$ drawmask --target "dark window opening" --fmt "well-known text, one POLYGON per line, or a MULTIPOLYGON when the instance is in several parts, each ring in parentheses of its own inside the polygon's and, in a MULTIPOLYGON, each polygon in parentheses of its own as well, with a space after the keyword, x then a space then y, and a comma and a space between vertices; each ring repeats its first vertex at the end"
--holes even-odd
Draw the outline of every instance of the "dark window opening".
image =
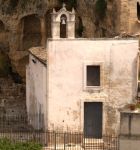
POLYGON ((66 15, 63 14, 60 19, 61 19, 60 22, 61 20, 60 25, 60 38, 66 38, 67 36, 67 19, 66 15))
POLYGON ((140 5, 138 1, 137 3, 137 17, 139 21, 140 19, 140 5))
POLYGON ((100 86, 100 66, 95 66, 89 65, 91 66, 87 66, 87 86, 100 86))

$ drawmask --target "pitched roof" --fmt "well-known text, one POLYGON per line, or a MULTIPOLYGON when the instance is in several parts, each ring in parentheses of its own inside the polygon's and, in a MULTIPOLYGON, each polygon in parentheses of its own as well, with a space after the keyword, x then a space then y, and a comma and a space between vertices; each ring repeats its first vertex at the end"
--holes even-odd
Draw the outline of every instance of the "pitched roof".
POLYGON ((47 60, 47 50, 43 47, 33 47, 28 50, 30 54, 31 54, 36 57, 39 61, 46 64, 47 60))

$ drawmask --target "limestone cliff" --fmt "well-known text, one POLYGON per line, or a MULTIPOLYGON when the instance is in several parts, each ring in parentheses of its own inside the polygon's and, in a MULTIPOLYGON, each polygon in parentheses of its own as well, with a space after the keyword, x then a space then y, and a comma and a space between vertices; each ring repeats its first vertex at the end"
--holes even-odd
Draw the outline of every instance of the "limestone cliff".
MULTIPOLYGON (((17 72, 23 78, 25 78, 25 66, 28 61, 28 54, 27 49, 33 46, 41 46, 39 45, 46 46, 46 38, 51 37, 50 14, 54 6, 58 10, 61 6, 62 0, 0 0, 0 50, 6 52, 9 57, 13 72, 17 72)), ((97 13, 96 8, 97 8, 96 4, 98 0, 65 0, 68 9, 71 9, 72 6, 74 6, 76 11, 76 37, 112 37, 116 35, 118 31, 118 18, 117 17, 119 13, 118 10, 118 0, 111 0, 105 1, 106 5, 103 13, 101 9, 101 16, 97 13)))

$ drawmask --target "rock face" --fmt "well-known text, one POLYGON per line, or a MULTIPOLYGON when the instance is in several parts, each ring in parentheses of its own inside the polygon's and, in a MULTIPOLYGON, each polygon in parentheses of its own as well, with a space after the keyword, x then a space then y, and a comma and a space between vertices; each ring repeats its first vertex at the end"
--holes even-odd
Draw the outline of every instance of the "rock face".
MULTIPOLYGON (((96 6, 96 2, 101 0, 95 0, 91 1, 87 0, 79 0, 78 2, 77 0, 78 6, 78 10, 77 10, 82 18, 83 22, 83 24, 85 31, 85 37, 114 37, 117 33, 118 35, 117 26, 117 22, 119 22, 117 17, 119 12, 118 11, 118 5, 116 0, 111 0, 106 2, 106 8, 104 11, 106 12, 104 12, 101 10, 99 10, 102 14, 100 17, 96 11, 96 7, 99 5, 96 6)), ((102 7, 100 8, 99 6, 99 9, 102 9, 102 7)))
POLYGON ((7 77, 9 78, 0 78, 0 117, 4 115, 12 116, 19 115, 17 116, 24 115, 26 114, 26 110, 25 95, 25 85, 21 84, 14 83, 14 82, 11 78, 7 77))
POLYGON ((125 32, 133 34, 139 34, 140 26, 140 20, 139 22, 140 16, 140 0, 132 1, 134 0, 120 0, 120 32, 125 32))
MULTIPOLYGON (((48 37, 51 37, 51 29, 50 18, 51 20, 50 13, 52 12, 52 8, 56 7, 56 11, 60 9, 63 0, 0 0, 0 49, 7 51, 11 61, 13 71, 18 73, 24 80, 25 76, 25 66, 28 61, 28 54, 27 50, 31 47, 36 46, 46 46, 46 41, 48 37)), ((76 12, 76 37, 83 37, 87 38, 98 37, 113 37, 120 34, 121 32, 125 32, 133 34, 138 33, 140 27, 139 23, 140 13, 140 6, 138 1, 129 0, 69 0, 65 1, 69 10, 74 5, 76 12)))
MULTIPOLYGON (((61 0, 4 0, 0 0, 0 49, 7 50, 12 64, 13 71, 18 73, 23 78, 25 78, 25 66, 28 61, 28 51, 27 53, 28 48, 35 46, 46 46, 46 39, 51 36, 50 13, 54 7, 58 10, 61 6, 61 0)), ((96 12, 96 0, 90 1, 92 0, 78 0, 73 3, 69 0, 70 1, 66 1, 68 9, 71 9, 71 5, 75 6, 76 12, 76 37, 111 37, 117 34, 117 17, 118 13, 115 12, 118 10, 117 1, 107 1, 106 9, 106 13, 103 18, 99 18, 96 12)))

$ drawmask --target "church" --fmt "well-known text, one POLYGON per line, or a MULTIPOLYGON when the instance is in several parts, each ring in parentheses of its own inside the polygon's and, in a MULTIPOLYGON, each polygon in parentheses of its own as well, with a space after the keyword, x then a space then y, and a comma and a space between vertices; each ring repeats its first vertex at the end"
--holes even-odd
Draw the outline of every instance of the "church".
POLYGON ((65 131, 84 132, 86 136, 95 137, 102 137, 102 135, 106 133, 111 134, 118 134, 120 123, 120 116, 119 109, 135 100, 137 95, 137 88, 138 60, 139 56, 138 43, 139 43, 137 38, 129 38, 125 39, 121 38, 115 38, 111 39, 107 38, 75 38, 75 10, 68 11, 64 5, 58 12, 54 9, 51 15, 51 30, 52 38, 47 39, 46 47, 33 47, 29 49, 29 62, 26 68, 26 102, 28 117, 32 125, 37 129, 52 130, 65 131), (31 116, 36 115, 36 118, 31 116))

